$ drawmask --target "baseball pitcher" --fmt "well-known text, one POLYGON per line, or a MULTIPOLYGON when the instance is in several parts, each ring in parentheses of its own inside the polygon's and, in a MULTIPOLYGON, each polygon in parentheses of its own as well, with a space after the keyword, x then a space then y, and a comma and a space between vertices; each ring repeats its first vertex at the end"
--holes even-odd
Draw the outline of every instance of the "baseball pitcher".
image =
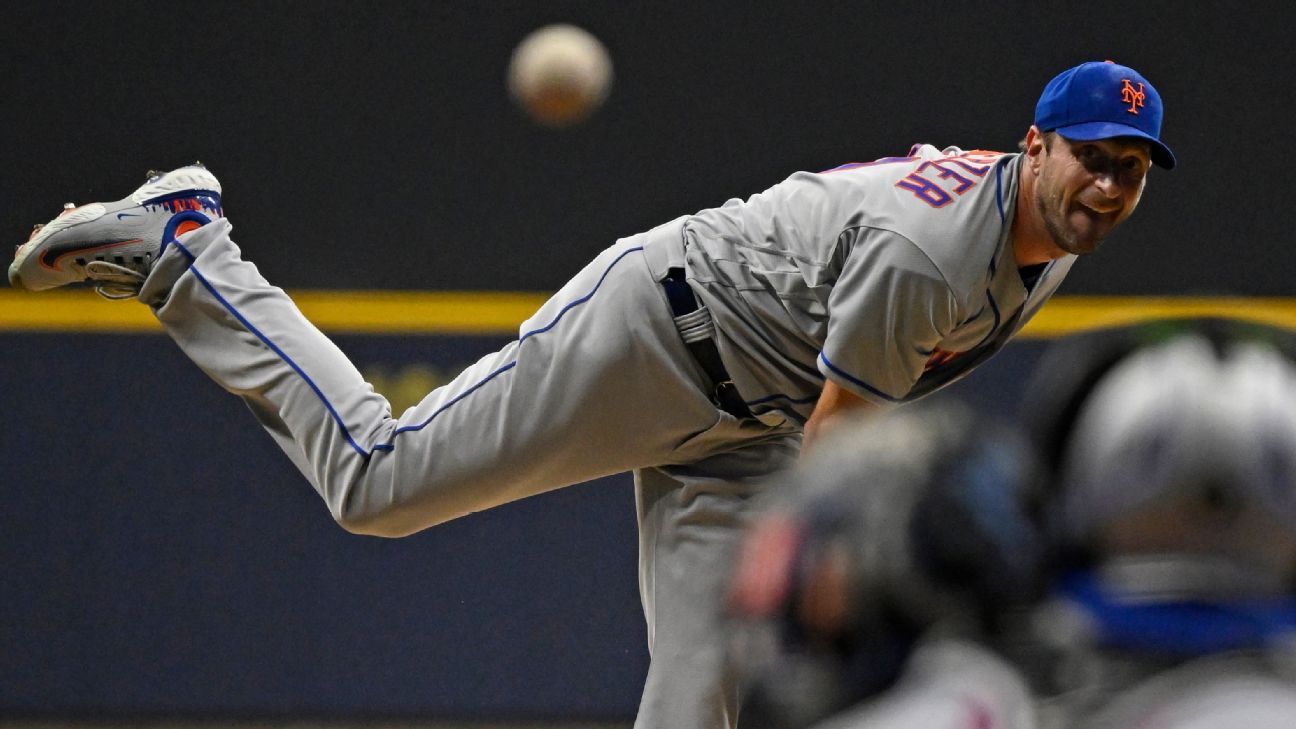
POLYGON ((1113 63, 1086 63, 1064 72, 1046 86, 1019 155, 918 146, 905 155, 818 173, 799 173, 761 193, 677 219, 614 243, 521 325, 517 340, 483 358, 404 413, 392 413, 340 350, 305 319, 288 296, 265 280, 234 243, 215 175, 197 165, 159 174, 121 201, 73 206, 21 245, 8 272, 12 285, 35 291, 88 280, 107 296, 139 298, 186 354, 222 387, 237 395, 313 486, 340 525, 357 533, 397 537, 506 502, 621 471, 635 472, 641 555, 640 583, 652 660, 636 726, 681 729, 734 726, 738 687, 724 667, 715 607, 729 550, 762 479, 794 462, 803 442, 850 410, 887 407, 921 397, 970 371, 1002 347, 1056 290, 1077 256, 1091 252, 1136 209, 1151 163, 1170 169, 1176 160, 1160 138, 1162 104, 1153 86, 1133 69, 1113 63))

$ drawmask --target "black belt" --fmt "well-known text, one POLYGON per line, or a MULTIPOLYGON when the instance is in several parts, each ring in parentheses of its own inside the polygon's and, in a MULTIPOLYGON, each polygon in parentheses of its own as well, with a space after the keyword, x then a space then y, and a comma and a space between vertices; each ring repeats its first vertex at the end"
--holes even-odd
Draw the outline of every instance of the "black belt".
MULTIPOLYGON (((711 400, 720 409, 740 419, 753 418, 752 414, 724 367, 713 337, 686 340, 685 344, 713 384, 711 400)), ((662 283, 675 318, 683 317, 698 310, 699 305, 691 288, 686 281, 684 268, 671 268, 662 283)))

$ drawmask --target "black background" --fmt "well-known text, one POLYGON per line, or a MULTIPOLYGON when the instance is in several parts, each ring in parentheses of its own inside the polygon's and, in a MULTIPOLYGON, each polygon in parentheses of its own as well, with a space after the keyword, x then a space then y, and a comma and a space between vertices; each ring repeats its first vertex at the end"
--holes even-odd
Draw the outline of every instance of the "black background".
POLYGON ((678 215, 759 191, 798 169, 819 169, 903 152, 914 141, 1012 149, 1031 121, 1037 94, 1052 75, 1080 61, 1111 58, 1136 67, 1156 85, 1167 105, 1164 135, 1182 163, 1174 172, 1153 171, 1141 209, 1098 255, 1077 268, 1063 293, 1211 293, 1287 295, 1295 258, 1289 238, 1293 220, 1285 160, 1292 108, 1293 12, 1287 5, 1101 2, 1082 3, 725 3, 504 2, 482 3, 231 3, 223 2, 41 3, 8 14, 0 30, 1 228, 18 243, 32 224, 52 217, 62 202, 120 198, 140 183, 146 170, 201 160, 221 177, 236 238, 272 281, 290 288, 336 288, 552 290, 610 242, 678 215), (531 123, 506 96, 505 74, 511 50, 531 29, 556 20, 580 24, 604 40, 614 59, 616 79, 606 106, 584 126, 556 132, 531 123))
MULTIPOLYGON (((1295 261, 1287 161, 1295 12, 1284 5, 1097 2, 1080 3, 648 3, 578 2, 407 3, 49 2, 10 8, 0 26, 0 233, 18 242, 65 201, 118 200, 140 183, 146 170, 202 160, 221 177, 236 238, 273 282, 291 288, 553 290, 613 239, 768 186, 791 173, 904 152, 914 141, 1008 149, 1026 132, 1041 87, 1058 71, 1085 60, 1112 58, 1136 67, 1155 83, 1167 103, 1165 138, 1181 160, 1175 172, 1154 171, 1141 209, 1101 252, 1075 269, 1063 293, 1288 295, 1295 261), (534 125, 507 98, 504 75, 513 46, 534 28, 558 20, 582 25, 605 41, 617 76, 605 107, 584 126, 557 132, 534 125)), ((0 657, 0 716, 147 717, 151 716, 629 718, 636 708, 647 659, 636 588, 633 502, 625 476, 506 506, 400 541, 364 539, 337 530, 311 490, 243 411, 160 336, 10 334, 0 339, 0 374, 10 426, 0 430, 0 657)), ((459 364, 500 344, 491 338, 349 337, 340 342, 363 369, 459 364)), ((1023 341, 953 389, 992 413, 1012 408, 1039 346, 1023 341)))

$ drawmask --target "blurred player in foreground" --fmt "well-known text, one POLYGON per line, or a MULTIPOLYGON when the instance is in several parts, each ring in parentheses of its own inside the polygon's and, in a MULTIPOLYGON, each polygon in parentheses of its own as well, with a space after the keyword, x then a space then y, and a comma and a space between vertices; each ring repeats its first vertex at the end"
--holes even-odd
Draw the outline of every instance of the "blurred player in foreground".
POLYGON ((1289 332, 1234 322, 1207 320, 1164 323, 1094 334, 1061 344, 1046 357, 1026 400, 1039 406, 1032 432, 1040 439, 1050 486, 1041 501, 1043 521, 1055 553, 1050 571, 1057 576, 1054 598, 1034 615, 1033 635, 1049 657, 1041 714, 1045 726, 1093 729, 1274 729, 1296 727, 1296 338, 1289 332))
POLYGON ((788 487, 775 492, 742 541, 727 606, 731 622, 731 655, 747 689, 740 724, 744 729, 800 729, 844 711, 829 722, 832 726, 912 729, 1034 727, 1030 689, 1014 669, 989 647, 1000 639, 1005 620, 1037 594, 1044 552, 1038 530, 1028 511, 1036 472, 1028 445, 1016 429, 976 417, 964 406, 946 404, 936 407, 920 405, 878 418, 857 419, 835 430, 805 463, 782 477, 788 487))
POLYGON ((753 679, 743 727, 842 729, 1234 729, 1288 729, 1296 725, 1296 339, 1287 331, 1205 319, 1140 326, 1077 338, 1050 352, 1028 394, 1035 448, 1025 451, 1014 433, 991 428, 955 411, 912 412, 894 423, 866 423, 847 435, 856 449, 837 448, 789 475, 800 488, 758 519, 744 541, 731 593, 735 663, 753 679), (889 439, 899 434, 917 446, 909 450, 889 439))
POLYGON ((891 407, 937 390, 989 359, 1045 304, 1080 255, 1091 253, 1138 207, 1151 164, 1173 168, 1175 157, 1160 139, 1162 104, 1154 87, 1131 67, 1094 61, 1065 71, 1045 86, 1019 155, 916 145, 907 156, 793 176, 760 194, 683 217, 615 243, 581 271, 520 328, 518 339, 481 360, 398 417, 335 346, 307 321, 284 292, 268 283, 232 241, 215 176, 199 166, 158 174, 123 201, 75 206, 33 234, 8 269, 11 284, 36 291, 89 280, 110 297, 139 297, 187 355, 224 388, 240 397, 317 491, 341 526, 358 533, 397 537, 523 497, 627 470, 635 473, 641 554, 640 581, 652 659, 636 725, 642 729, 715 729, 737 721, 737 686, 725 670, 716 606, 734 541, 764 478, 794 463, 802 444, 850 412, 891 407))

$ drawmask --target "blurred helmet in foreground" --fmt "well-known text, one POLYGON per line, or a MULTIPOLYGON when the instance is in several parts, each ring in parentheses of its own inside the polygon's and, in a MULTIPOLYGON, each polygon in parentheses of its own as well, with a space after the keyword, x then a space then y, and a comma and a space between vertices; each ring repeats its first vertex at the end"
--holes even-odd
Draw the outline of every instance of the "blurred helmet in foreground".
POLYGON ((935 624, 955 625, 962 633, 984 631, 1004 607, 1026 599, 1037 585, 1039 541, 1023 506, 1035 472, 1028 446, 1016 430, 983 421, 961 406, 916 405, 887 415, 872 417, 834 429, 775 492, 783 500, 769 505, 748 531, 739 554, 728 605, 733 627, 731 655, 744 687, 743 724, 754 729, 803 726, 885 689, 895 679, 918 637, 935 624))
POLYGON ((1292 333, 1264 326, 1219 320, 1182 320, 1099 332, 1061 343, 1045 357, 1025 399, 1053 479, 1040 507, 1066 566, 1099 565, 1105 579, 1127 593, 1151 600, 1220 600, 1290 594, 1296 572, 1296 368, 1292 333))

